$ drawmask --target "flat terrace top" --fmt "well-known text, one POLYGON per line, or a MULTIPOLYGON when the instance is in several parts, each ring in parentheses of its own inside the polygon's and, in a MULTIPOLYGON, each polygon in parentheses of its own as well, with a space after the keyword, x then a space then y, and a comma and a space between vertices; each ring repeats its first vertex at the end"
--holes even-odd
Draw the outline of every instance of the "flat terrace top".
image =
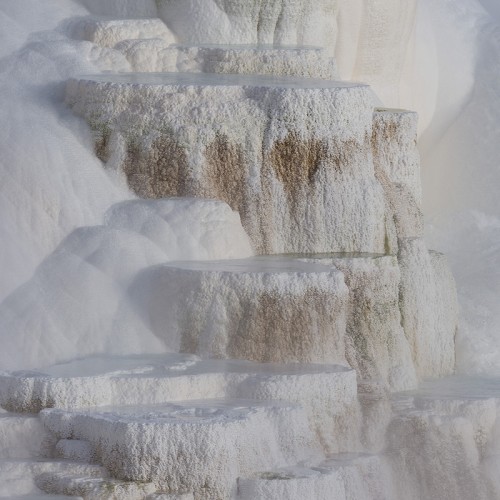
POLYGON ((232 51, 288 51, 292 52, 307 51, 324 51, 324 48, 319 46, 300 45, 288 45, 266 44, 200 44, 181 43, 177 44, 174 44, 173 47, 180 48, 191 48, 214 49, 218 49, 232 51))
POLYGON ((26 371, 12 372, 6 375, 22 380, 32 378, 55 378, 59 379, 105 377, 122 378, 163 377, 217 373, 223 374, 232 373, 270 375, 294 375, 343 373, 352 372, 352 369, 341 365, 309 364, 289 363, 285 364, 271 363, 259 363, 241 360, 203 360, 196 356, 189 354, 166 353, 161 354, 117 356, 103 355, 73 360, 35 371, 26 371))
POLYGON ((113 83, 125 85, 170 86, 223 86, 256 87, 302 89, 321 89, 354 88, 366 87, 366 84, 350 82, 316 79, 300 77, 280 77, 264 75, 209 74, 205 73, 103 73, 92 75, 83 75, 75 80, 103 83, 113 83))
POLYGON ((424 381, 417 390, 401 394, 404 395, 409 395, 418 399, 431 400, 480 400, 493 398, 500 400, 500 377, 489 377, 458 375, 451 376, 433 380, 424 381))
POLYGON ((242 399, 207 399, 150 405, 128 405, 72 409, 52 409, 44 410, 44 415, 63 415, 67 418, 73 416, 77 417, 81 415, 91 417, 96 420, 111 422, 134 423, 139 422, 146 424, 204 423, 208 424, 216 422, 227 423, 228 418, 239 420, 259 409, 281 409, 298 408, 298 404, 282 401, 273 401, 242 399))
POLYGON ((164 267, 193 271, 210 272, 220 272, 239 273, 258 274, 262 273, 267 274, 296 273, 332 273, 332 268, 313 262, 308 262, 294 258, 286 257, 277 258, 273 256, 263 256, 244 259, 234 259, 214 261, 173 261, 161 265, 164 267))

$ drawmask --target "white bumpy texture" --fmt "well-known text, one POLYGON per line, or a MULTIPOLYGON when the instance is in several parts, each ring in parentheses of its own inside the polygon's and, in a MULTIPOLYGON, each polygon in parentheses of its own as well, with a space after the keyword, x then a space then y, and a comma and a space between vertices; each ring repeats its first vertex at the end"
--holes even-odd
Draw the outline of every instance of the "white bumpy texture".
MULTIPOLYGON (((0 354, 0 369, 38 369, 0 373, 0 438, 0 496, 46 493, 96 499, 219 499, 357 500, 434 498, 488 500, 498 497, 499 487, 490 471, 499 465, 491 447, 498 437, 498 390, 479 383, 450 395, 438 384, 438 397, 421 391, 388 398, 387 392, 414 390, 422 379, 452 374, 455 368, 454 346, 458 313, 454 281, 443 255, 426 249, 415 112, 383 108, 369 86, 351 80, 369 81, 388 106, 406 99, 417 0, 374 2, 359 0, 79 0, 78 17, 62 21, 55 32, 36 35, 13 72, 31 82, 29 59, 45 70, 35 83, 48 85, 33 102, 62 99, 63 87, 53 83, 80 74, 66 83, 65 103, 91 127, 84 146, 102 161, 112 181, 101 172, 88 178, 102 180, 96 204, 87 218, 68 215, 42 248, 53 249, 62 236, 69 234, 39 266, 31 279, 0 304, 0 330, 9 331, 0 354), (17 415, 9 412, 40 413, 40 417, 17 415), (131 200, 127 187, 142 199, 131 200)), ((67 112, 60 123, 79 138, 86 123, 67 112)), ((57 219, 59 206, 44 202, 42 211, 57 219)), ((86 199, 87 188, 74 190, 86 199)))
POLYGON ((338 251, 384 252, 386 239, 384 192, 375 176, 371 151, 373 95, 367 86, 306 79, 291 80, 227 75, 151 75, 145 74, 93 78, 68 83, 66 101, 74 111, 88 120, 96 132, 98 153, 112 165, 118 165, 127 177, 129 185, 141 196, 150 197, 189 195, 222 199, 241 214, 243 225, 251 238, 255 249, 260 252, 319 252, 338 251))

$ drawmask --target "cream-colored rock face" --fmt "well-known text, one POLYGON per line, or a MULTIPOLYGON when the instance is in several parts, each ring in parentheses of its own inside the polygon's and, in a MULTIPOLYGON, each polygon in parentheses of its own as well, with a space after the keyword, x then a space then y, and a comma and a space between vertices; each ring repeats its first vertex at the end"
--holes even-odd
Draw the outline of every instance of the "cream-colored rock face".
POLYGON ((312 257, 308 260, 333 267, 343 273, 349 292, 349 299, 346 335, 346 356, 349 363, 357 371, 360 385, 378 386, 383 390, 388 389, 395 391, 414 389, 418 384, 410 346, 401 327, 401 318, 399 304, 400 272, 396 256, 368 255, 327 257, 312 257))
POLYGON ((263 253, 304 252, 384 252, 386 245, 385 201, 382 186, 375 177, 371 147, 373 96, 367 86, 319 80, 299 79, 286 80, 228 75, 143 75, 137 76, 116 76, 69 82, 66 101, 76 113, 86 118, 96 132, 98 156, 124 171, 131 189, 143 197, 189 195, 222 199, 239 212, 256 251, 263 253))
MULTIPOLYGON (((73 409, 112 405, 116 406, 127 405, 144 406, 172 402, 212 399, 242 399, 258 401, 289 401, 300 405, 306 413, 311 430, 325 453, 340 452, 359 448, 358 430, 360 413, 357 397, 357 382, 355 370, 339 365, 309 364, 266 364, 237 360, 203 360, 194 355, 176 354, 114 357, 106 356, 83 359, 57 365, 39 372, 25 372, 0 376, 0 405, 14 412, 36 412, 49 407, 73 409)), ((23 448, 19 444, 33 443, 28 450, 41 449, 40 442, 46 439, 46 432, 35 439, 31 434, 22 440, 23 432, 40 424, 35 418, 15 417, 0 420, 0 434, 5 436, 6 447, 0 450, 0 457, 9 457, 23 448)), ((91 457, 94 452, 83 443, 59 441, 56 451, 58 455, 67 458, 78 453, 85 453, 91 457)))
POLYGON ((399 239, 403 238, 422 237, 424 228, 422 205, 419 153, 417 149, 417 117, 416 113, 400 110, 376 108, 373 116, 372 145, 373 158, 376 177, 383 187, 386 204, 386 218, 387 252, 396 253, 399 239))
POLYGON ((328 79, 333 80, 338 78, 335 60, 327 55, 326 51, 322 48, 310 47, 305 48, 261 45, 205 45, 201 46, 187 45, 173 45, 162 38, 125 40, 115 45, 115 49, 123 53, 130 64, 132 70, 138 72, 192 72, 234 74, 254 74, 284 76, 292 76, 328 79))
POLYGON ((308 0, 291 1, 287 0, 267 0, 261 1, 249 0, 158 0, 158 14, 178 37, 179 41, 198 44, 211 43, 252 44, 259 43, 264 44, 329 46, 333 39, 332 25, 334 18, 334 3, 330 0, 323 0, 312 2, 308 0))
POLYGON ((488 452, 484 445, 485 441, 492 443, 498 411, 498 401, 493 398, 478 398, 470 394, 464 397, 453 395, 417 398, 414 402, 410 410, 403 411, 395 417, 388 428, 389 457, 396 475, 400 478, 400 482, 396 483, 396 495, 401 495, 410 500, 417 500, 424 497, 450 499, 457 498, 487 500, 498 497, 498 484, 491 480, 487 470, 488 452), (433 456, 432 468, 429 468, 427 457, 433 456), (402 464, 408 460, 412 465, 408 468, 402 464))
POLYGON ((342 79, 368 82, 372 86, 378 96, 385 105, 397 107, 403 102, 408 102, 409 89, 405 87, 411 75, 412 52, 414 48, 414 35, 417 0, 390 0, 378 1, 352 0, 337 0, 334 27, 335 34, 334 51, 342 79))
POLYGON ((169 45, 175 43, 176 39, 164 23, 159 18, 147 19, 121 19, 115 20, 96 18, 91 17, 78 19, 70 22, 66 29, 72 38, 89 41, 96 45, 103 47, 112 48, 117 44, 125 40, 154 39, 158 39, 163 41, 169 45))
POLYGON ((390 488, 387 474, 383 461, 379 457, 366 455, 346 454, 321 462, 310 468, 298 466, 292 467, 284 467, 271 471, 263 471, 250 478, 240 478, 238 484, 241 500, 273 500, 277 499, 300 500, 307 498, 318 500, 330 500, 334 491, 335 500, 391 498, 390 488))
POLYGON ((418 238, 401 240, 398 258, 400 264, 401 274, 400 302, 403 328, 412 350, 415 366, 419 377, 437 377, 452 373, 455 365, 454 341, 458 325, 458 308, 455 284, 445 258, 442 254, 428 251, 423 240, 418 238))
POLYGON ((323 266, 295 261, 276 262, 259 259, 240 260, 203 263, 179 263, 151 268, 140 275, 130 290, 140 314, 154 333, 171 349, 210 357, 247 359, 262 362, 311 362, 346 363, 344 340, 347 299, 347 290, 341 273, 323 266))
POLYGON ((124 480, 154 482, 158 490, 175 493, 194 492, 196 499, 209 498, 231 499, 236 495, 236 478, 257 472, 261 468, 274 468, 282 464, 291 464, 295 459, 304 460, 309 459, 319 451, 313 434, 310 430, 305 413, 298 405, 281 402, 257 402, 241 400, 208 400, 202 403, 167 404, 158 406, 138 408, 130 407, 106 408, 90 411, 46 410, 42 411, 42 418, 47 427, 62 438, 74 438, 88 440, 97 452, 99 461, 116 477, 124 480))

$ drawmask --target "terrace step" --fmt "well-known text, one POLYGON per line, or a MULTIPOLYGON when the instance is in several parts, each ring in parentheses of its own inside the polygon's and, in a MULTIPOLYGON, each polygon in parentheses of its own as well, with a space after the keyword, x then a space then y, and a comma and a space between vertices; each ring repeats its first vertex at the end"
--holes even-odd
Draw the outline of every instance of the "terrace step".
POLYGON ((93 465, 63 460, 39 459, 41 460, 0 460, 0 498, 12 498, 17 496, 21 497, 35 495, 35 499, 41 492, 36 483, 36 478, 43 474, 49 473, 53 474, 60 473, 79 475, 84 475, 88 477, 104 477, 107 473, 103 468, 97 465, 93 465))
POLYGON ((383 464, 380 457, 372 455, 354 454, 340 454, 331 456, 326 460, 313 465, 301 465, 260 472, 249 478, 239 478, 238 483, 238 499, 247 500, 272 500, 276 499, 301 500, 308 498, 316 500, 330 500, 334 491, 335 500, 343 500, 367 498, 379 499, 389 498, 383 470, 383 464))
POLYGON ((54 438, 47 431, 36 415, 23 415, 5 412, 0 412, 0 460, 39 458, 45 456, 55 444, 54 438))
MULTIPOLYGON (((308 459, 320 453, 319 443, 310 428, 305 411, 296 405, 282 402, 262 402, 246 400, 205 400, 154 406, 98 408, 83 410, 46 409, 41 412, 41 417, 46 426, 62 439, 75 438, 89 441, 99 462, 115 477, 123 481, 153 483, 158 490, 171 493, 190 492, 210 498, 232 498, 238 476, 250 474, 266 464, 270 467, 289 462, 295 458, 308 459)), ((65 493, 71 491, 80 494, 85 489, 77 489, 80 479, 71 477, 69 483, 64 475, 55 480, 57 492, 65 493), (72 489, 64 489, 61 484, 70 484, 72 489)), ((45 491, 56 492, 45 485, 49 483, 40 483, 45 491)), ((89 489, 95 483, 89 482, 89 489)))
POLYGON ((85 500, 142 500, 148 495, 156 492, 156 487, 151 483, 127 482, 109 478, 93 477, 63 473, 52 473, 48 472, 40 475, 36 478, 36 485, 43 491, 52 494, 75 496, 81 497, 85 500))
POLYGON ((89 41, 102 47, 113 48, 116 44, 125 40, 133 40, 152 39, 161 40, 169 44, 175 43, 175 37, 161 19, 154 18, 146 19, 106 19, 94 17, 86 17, 72 20, 66 28, 66 30, 71 37, 76 39, 89 41))

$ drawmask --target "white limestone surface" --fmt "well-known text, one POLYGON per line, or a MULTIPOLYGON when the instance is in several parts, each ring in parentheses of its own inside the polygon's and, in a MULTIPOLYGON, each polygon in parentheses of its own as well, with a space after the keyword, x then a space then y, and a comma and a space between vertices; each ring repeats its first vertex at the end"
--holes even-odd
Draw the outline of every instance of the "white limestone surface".
POLYGON ((240 478, 238 482, 239 492, 238 499, 247 500, 272 500, 276 499, 301 500, 308 498, 316 500, 329 500, 333 498, 340 500, 348 500, 353 499, 360 500, 387 499, 391 498, 391 491, 390 486, 387 482, 387 471, 381 458, 376 455, 346 454, 333 455, 326 460, 310 466, 299 466, 282 468, 258 473, 250 478, 240 478))
POLYGON ((44 456, 51 448, 55 444, 54 440, 37 417, 33 415, 29 416, 9 413, 0 413, 0 461, 5 460, 35 458, 44 456))
POLYGON ((398 391, 412 389, 417 386, 417 377, 413 361, 411 348, 401 325, 401 317, 399 305, 400 272, 396 256, 375 254, 319 254, 299 257, 302 259, 337 269, 343 273, 349 293, 349 299, 346 336, 346 357, 351 367, 355 368, 358 374, 360 384, 379 385, 383 390, 398 391))
POLYGON ((177 42, 174 36, 163 22, 159 18, 145 19, 111 19, 92 17, 86 18, 78 18, 74 20, 70 20, 66 28, 69 35, 73 38, 80 40, 85 40, 102 47, 112 48, 117 44, 125 40, 148 39, 159 39, 164 41, 169 44, 177 42))
POLYGON ((153 494, 148 496, 145 500, 194 500, 194 495, 190 493, 180 494, 174 494, 156 493, 158 494, 153 494))
MULTIPOLYGON (((171 350, 219 358, 247 359, 260 362, 345 363, 344 337, 346 324, 347 291, 342 273, 324 266, 287 259, 262 258, 257 258, 204 262, 179 262, 153 267, 140 274, 129 291, 137 312, 150 329, 171 350)), ((125 313, 122 321, 128 321, 125 313)))
POLYGON ((360 448, 359 437, 359 427, 361 423, 361 413, 357 398, 357 385, 356 374, 354 370, 339 366, 335 367, 326 365, 305 365, 304 367, 309 373, 301 369, 299 364, 295 366, 295 374, 293 371, 294 365, 285 365, 279 373, 268 373, 261 371, 245 379, 237 388, 236 393, 237 397, 265 400, 273 400, 290 401, 300 404, 307 414, 310 424, 311 430, 315 432, 318 440, 321 444, 324 453, 336 453, 360 448), (317 373, 312 373, 312 367, 316 367, 317 373))
MULTIPOLYGON (((357 433, 359 422, 356 375, 353 369, 338 365, 265 364, 231 360, 201 360, 193 355, 168 354, 160 355, 114 357, 104 356, 87 358, 53 366, 38 372, 16 372, 0 375, 0 405, 10 409, 20 411, 36 411, 51 407, 74 409, 92 406, 123 405, 147 405, 186 400, 209 398, 235 398, 290 401, 301 405, 306 412, 310 425, 326 452, 336 452, 358 447, 357 433)), ((60 440, 56 446, 56 455, 66 458, 80 459, 93 457, 93 452, 86 442, 77 440, 60 440)), ((8 438, 8 444, 19 439, 18 432, 8 438)), ((25 417, 14 417, 14 422, 25 417)), ((41 433, 36 443, 46 434, 41 433)), ((41 424, 32 416, 32 422, 41 424)))
POLYGON ((42 474, 36 478, 36 484, 43 491, 50 494, 77 496, 82 497, 86 500, 142 500, 150 494, 156 493, 156 488, 153 483, 141 482, 125 482, 110 478, 89 477, 83 476, 60 473, 49 473, 42 474))
POLYGON ((225 204, 211 200, 187 199, 152 200, 132 200, 112 206, 106 214, 104 225, 80 228, 72 232, 38 268, 33 277, 0 305, 0 328, 11 333, 6 339, 0 352, 0 365, 5 369, 37 368, 81 356, 103 353, 124 354, 151 352, 165 352, 165 348, 140 320, 129 315, 128 322, 117 328, 117 316, 121 315, 120 309, 131 310, 126 290, 138 272, 149 266, 172 260, 207 259, 247 257, 253 254, 249 240, 241 225, 239 216, 225 204))
POLYGON ((313 2, 306 0, 273 0, 236 2, 229 0, 158 0, 158 14, 178 37, 181 42, 197 44, 203 43, 248 44, 262 43, 267 44, 328 46, 333 41, 334 3, 328 0, 313 2))
POLYGON ((403 405, 401 410, 397 412, 387 430, 388 452, 392 465, 397 495, 413 500, 424 497, 450 500, 458 498, 466 500, 487 500, 498 497, 500 490, 497 475, 488 470, 495 438, 495 428, 498 424, 499 398, 500 394, 498 380, 476 379, 458 377, 425 383, 422 390, 417 391, 409 405, 403 405))
POLYGON ((87 441, 75 439, 62 439, 57 442, 55 449, 55 455, 60 458, 78 461, 86 463, 90 463, 94 461, 94 453, 91 444, 87 441))
POLYGON ((384 188, 387 206, 387 245, 391 252, 397 252, 398 239, 423 236, 424 225, 422 207, 422 194, 420 174, 420 159, 417 147, 417 131, 418 119, 417 114, 409 111, 377 108, 374 113, 372 137, 372 147, 376 174, 377 178, 384 188))
POLYGON ((265 253, 346 251, 359 252, 384 252, 386 233, 384 191, 375 176, 371 147, 374 96, 365 85, 314 79, 233 75, 214 75, 186 73, 145 74, 91 76, 85 79, 68 81, 66 101, 76 114, 85 117, 95 132, 97 154, 105 161, 124 172, 131 188, 140 196, 153 198, 174 195, 191 195, 221 199, 239 212, 256 251, 265 253))
POLYGON ((454 280, 444 255, 428 251, 423 239, 416 238, 400 240, 398 259, 401 272, 400 304, 403 329, 410 345, 417 374, 420 378, 445 376, 453 373, 455 366, 455 337, 458 325, 458 309, 456 289, 454 280))
POLYGON ((106 471, 101 467, 97 465, 92 465, 67 461, 60 461, 38 459, 34 460, 4 460, 0 461, 0 498, 11 499, 17 496, 30 498, 32 496, 35 498, 42 493, 36 485, 36 478, 45 473, 61 473, 99 477, 106 476, 106 471))
POLYGON ((124 54, 134 72, 194 72, 232 74, 247 74, 306 77, 333 80, 337 79, 338 75, 334 59, 328 57, 324 49, 316 47, 302 47, 271 45, 173 45, 169 41, 159 38, 148 39, 131 39, 118 43, 114 48, 124 54))
POLYGON ((168 493, 194 492, 196 498, 214 498, 229 499, 235 494, 237 477, 254 473, 261 467, 275 467, 296 460, 309 459, 317 453, 318 445, 310 431, 305 413, 298 406, 277 402, 267 403, 244 400, 207 400, 148 407, 114 407, 89 410, 64 410, 50 409, 41 411, 41 417, 48 428, 62 438, 71 436, 91 442, 101 463, 117 478, 130 481, 153 481, 157 488, 168 493))

